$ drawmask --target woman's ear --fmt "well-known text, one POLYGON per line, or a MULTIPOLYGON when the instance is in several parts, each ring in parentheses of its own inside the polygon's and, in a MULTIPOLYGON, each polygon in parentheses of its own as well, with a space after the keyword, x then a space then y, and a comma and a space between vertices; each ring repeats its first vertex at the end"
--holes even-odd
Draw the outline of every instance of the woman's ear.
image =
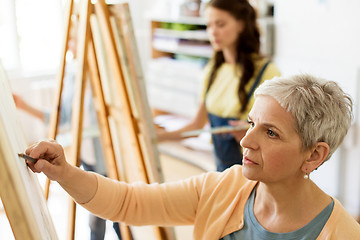
POLYGON ((318 168, 325 160, 329 153, 330 148, 328 144, 324 142, 318 142, 315 147, 311 149, 311 155, 305 160, 303 164, 302 169, 305 173, 309 173, 318 168))

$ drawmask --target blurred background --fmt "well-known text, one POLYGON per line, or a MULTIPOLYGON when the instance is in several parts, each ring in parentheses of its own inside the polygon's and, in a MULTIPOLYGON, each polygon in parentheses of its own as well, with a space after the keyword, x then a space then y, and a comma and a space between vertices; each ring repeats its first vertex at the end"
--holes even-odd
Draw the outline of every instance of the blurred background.
MULTIPOLYGON (((312 179, 328 193, 339 199, 345 207, 354 217, 360 218, 360 133, 359 126, 360 110, 359 106, 360 96, 360 1, 356 0, 251 0, 252 4, 258 9, 259 24, 262 32, 262 52, 271 57, 283 75, 302 73, 310 73, 339 83, 342 88, 352 96, 355 103, 353 124, 343 144, 328 162, 312 175, 312 179)), ((142 66, 145 77, 150 106, 154 109, 172 114, 185 119, 193 117, 197 108, 201 70, 211 55, 212 50, 206 35, 206 26, 201 11, 206 1, 184 0, 130 0, 129 2, 142 66)), ((12 89, 26 100, 41 109, 48 109, 52 106, 56 75, 59 67, 64 25, 63 21, 65 0, 0 0, 0 60, 6 70, 12 89)), ((47 137, 47 130, 43 123, 33 119, 24 113, 19 112, 24 126, 23 131, 29 143, 47 137)), ((202 151, 211 151, 211 147, 201 146, 202 151)), ((199 166, 206 171, 212 168, 206 165, 199 166)), ((198 142, 186 141, 187 145, 198 144, 198 142)), ((107 1, 116 3, 120 1, 107 1)))

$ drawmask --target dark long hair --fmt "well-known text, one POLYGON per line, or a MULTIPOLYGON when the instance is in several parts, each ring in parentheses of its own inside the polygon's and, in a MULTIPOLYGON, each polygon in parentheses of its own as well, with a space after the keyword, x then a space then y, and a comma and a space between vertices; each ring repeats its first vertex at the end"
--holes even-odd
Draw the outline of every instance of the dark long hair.
MULTIPOLYGON (((244 29, 239 35, 237 43, 237 51, 236 64, 241 67, 243 73, 240 79, 238 90, 238 97, 242 107, 241 106, 240 112, 245 111, 248 101, 247 94, 245 90, 245 87, 252 77, 255 71, 255 67, 252 54, 259 54, 260 44, 260 33, 256 23, 256 13, 253 7, 249 4, 248 0, 211 0, 207 5, 207 7, 213 7, 225 11, 229 13, 238 20, 244 21, 244 29)), ((213 57, 214 63, 209 79, 207 90, 208 91, 216 76, 217 70, 225 61, 224 56, 222 51, 216 51, 213 57)))

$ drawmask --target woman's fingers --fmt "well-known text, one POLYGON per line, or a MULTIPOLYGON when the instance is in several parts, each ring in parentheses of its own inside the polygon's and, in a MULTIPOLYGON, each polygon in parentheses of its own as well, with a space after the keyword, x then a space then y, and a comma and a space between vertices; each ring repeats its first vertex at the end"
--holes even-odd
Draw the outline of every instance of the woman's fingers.
POLYGON ((30 161, 26 161, 27 166, 34 172, 36 173, 40 173, 41 172, 37 169, 36 169, 34 165, 35 165, 34 162, 30 161))
POLYGON ((30 155, 30 154, 34 147, 35 148, 38 144, 39 143, 35 143, 27 147, 27 149, 25 151, 26 154, 29 155, 30 155))
POLYGON ((38 143, 36 143, 27 148, 25 152, 30 156, 36 159, 42 158, 51 161, 57 158, 65 156, 64 155, 63 150, 61 146, 55 141, 51 139, 51 140, 42 141, 38 143))
POLYGON ((42 172, 46 175, 52 180, 57 180, 60 175, 61 175, 62 167, 66 161, 64 153, 62 146, 52 139, 43 141, 30 145, 24 152, 33 158, 38 159, 36 163, 28 161, 27 160, 27 164, 32 171, 36 173, 42 172))
POLYGON ((55 165, 47 161, 48 160, 39 159, 35 165, 34 164, 35 169, 39 172, 43 172, 50 180, 58 180, 58 179, 60 175, 60 170, 58 166, 59 165, 55 165))
POLYGON ((49 179, 57 181, 61 179, 66 167, 66 161, 64 151, 61 145, 52 139, 48 140, 35 143, 28 147, 25 151, 26 154, 33 158, 38 159, 36 163, 28 161, 27 160, 27 164, 32 171, 36 173, 43 172, 49 179))

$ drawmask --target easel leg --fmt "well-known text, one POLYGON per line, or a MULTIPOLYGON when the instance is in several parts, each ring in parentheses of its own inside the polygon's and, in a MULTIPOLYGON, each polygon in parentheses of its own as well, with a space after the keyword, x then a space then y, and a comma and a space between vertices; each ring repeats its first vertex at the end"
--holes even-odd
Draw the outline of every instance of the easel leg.
MULTIPOLYGON (((63 81, 65 72, 66 56, 66 52, 67 52, 70 33, 71 23, 71 18, 73 11, 74 4, 73 0, 68 0, 67 2, 65 18, 65 26, 64 33, 65 31, 63 42, 61 60, 57 77, 57 84, 55 96, 55 104, 53 109, 51 115, 49 126, 49 139, 56 139, 58 128, 59 122, 59 118, 61 107, 61 97, 63 89, 63 81)), ((44 194, 47 201, 49 195, 50 181, 47 177, 44 190, 44 194)))
MULTIPOLYGON (((96 55, 93 42, 92 40, 91 27, 89 28, 90 34, 88 45, 88 57, 87 55, 89 73, 91 84, 92 92, 96 101, 98 107, 97 114, 103 147, 104 151, 105 163, 108 177, 119 180, 123 180, 117 170, 117 165, 111 136, 110 127, 108 120, 108 115, 106 109, 106 105, 102 86, 100 78, 99 69, 97 63, 96 55)), ((133 239, 129 226, 123 223, 120 223, 121 235, 123 240, 129 240, 133 239)))
MULTIPOLYGON (((97 104, 94 104, 98 107, 96 110, 99 128, 100 128, 101 137, 104 154, 107 176, 113 179, 122 180, 117 170, 117 165, 116 160, 112 138, 111 136, 110 125, 108 121, 108 114, 106 108, 106 104, 103 91, 102 84, 100 78, 96 55, 92 38, 90 33, 90 37, 88 49, 88 57, 89 73, 91 85, 92 93, 95 100, 97 104)), ((90 31, 91 33, 91 26, 90 31)))
MULTIPOLYGON (((70 161, 72 165, 79 167, 81 163, 80 158, 80 153, 82 136, 83 124, 83 106, 84 100, 85 86, 87 67, 86 62, 87 46, 89 35, 89 22, 90 8, 91 4, 90 0, 84 0, 80 2, 80 9, 79 30, 77 40, 78 40, 76 57, 77 61, 77 73, 75 81, 75 86, 73 102, 72 117, 72 137, 73 135, 71 150, 70 161)), ((74 203, 69 205, 69 225, 70 229, 68 231, 69 236, 68 239, 74 239, 74 235, 76 210, 76 204, 74 203)))

